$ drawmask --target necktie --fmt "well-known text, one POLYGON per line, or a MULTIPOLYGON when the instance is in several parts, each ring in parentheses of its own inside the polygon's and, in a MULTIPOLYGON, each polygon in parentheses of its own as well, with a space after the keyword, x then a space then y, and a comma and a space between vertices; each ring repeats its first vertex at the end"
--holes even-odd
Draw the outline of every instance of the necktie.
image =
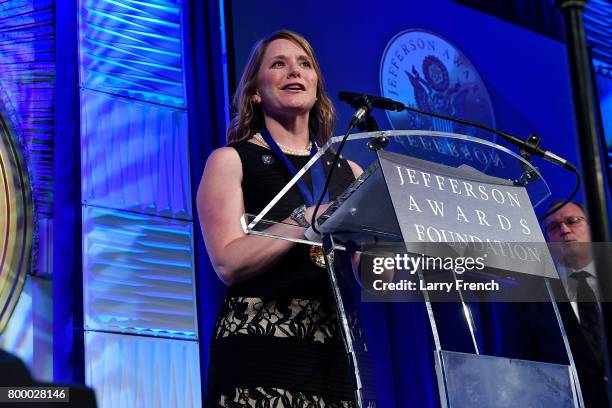
POLYGON ((571 278, 575 279, 578 283, 577 288, 578 313, 580 320, 580 324, 585 337, 600 362, 602 357, 601 346, 601 332, 599 310, 596 297, 594 292, 587 282, 587 277, 591 276, 585 271, 580 271, 570 274, 571 278))

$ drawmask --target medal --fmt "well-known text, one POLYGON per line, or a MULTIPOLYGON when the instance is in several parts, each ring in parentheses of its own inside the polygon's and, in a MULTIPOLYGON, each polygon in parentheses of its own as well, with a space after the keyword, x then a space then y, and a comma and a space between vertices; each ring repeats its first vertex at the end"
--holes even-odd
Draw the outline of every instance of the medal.
POLYGON ((311 246, 309 251, 309 255, 313 263, 317 266, 321 268, 326 268, 326 266, 325 257, 323 252, 323 248, 320 246, 312 245, 314 246, 311 246))

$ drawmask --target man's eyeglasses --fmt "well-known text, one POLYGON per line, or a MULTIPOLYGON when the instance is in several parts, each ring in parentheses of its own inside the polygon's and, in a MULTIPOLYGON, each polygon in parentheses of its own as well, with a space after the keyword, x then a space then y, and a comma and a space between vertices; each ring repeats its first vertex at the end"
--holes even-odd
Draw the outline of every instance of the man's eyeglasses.
POLYGON ((563 223, 570 228, 578 225, 586 221, 585 217, 579 216, 569 216, 562 220, 549 223, 545 228, 548 234, 553 233, 558 231, 563 223))

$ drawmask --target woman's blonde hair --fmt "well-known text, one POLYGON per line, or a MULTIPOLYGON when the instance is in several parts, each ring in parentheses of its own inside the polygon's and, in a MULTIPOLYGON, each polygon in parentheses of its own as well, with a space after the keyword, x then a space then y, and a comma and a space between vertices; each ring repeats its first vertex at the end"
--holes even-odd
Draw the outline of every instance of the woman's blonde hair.
POLYGON ((252 50, 232 102, 236 114, 231 121, 227 133, 227 142, 231 143, 250 138, 254 133, 263 129, 264 125, 263 113, 259 104, 253 104, 251 98, 257 90, 257 77, 266 48, 273 41, 279 39, 286 39, 301 47, 306 53, 312 62, 318 78, 317 85, 317 99, 310 112, 309 119, 309 131, 311 136, 318 145, 323 145, 331 136, 334 128, 335 114, 333 105, 330 99, 326 94, 324 88, 324 83, 320 67, 311 46, 305 38, 293 31, 281 30, 274 33, 256 43, 252 50))

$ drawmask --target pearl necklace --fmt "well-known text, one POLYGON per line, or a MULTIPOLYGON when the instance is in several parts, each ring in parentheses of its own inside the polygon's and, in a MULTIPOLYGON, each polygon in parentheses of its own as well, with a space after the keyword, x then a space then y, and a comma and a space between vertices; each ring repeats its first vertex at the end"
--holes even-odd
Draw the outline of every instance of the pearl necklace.
MULTIPOLYGON (((283 145, 277 142, 277 144, 281 150, 283 152, 287 154, 299 156, 310 156, 311 151, 312 147, 312 141, 310 141, 306 147, 302 149, 294 149, 283 145)), ((268 144, 263 138, 263 136, 259 133, 254 133, 253 138, 263 145, 263 146, 267 148, 271 148, 268 144)))

